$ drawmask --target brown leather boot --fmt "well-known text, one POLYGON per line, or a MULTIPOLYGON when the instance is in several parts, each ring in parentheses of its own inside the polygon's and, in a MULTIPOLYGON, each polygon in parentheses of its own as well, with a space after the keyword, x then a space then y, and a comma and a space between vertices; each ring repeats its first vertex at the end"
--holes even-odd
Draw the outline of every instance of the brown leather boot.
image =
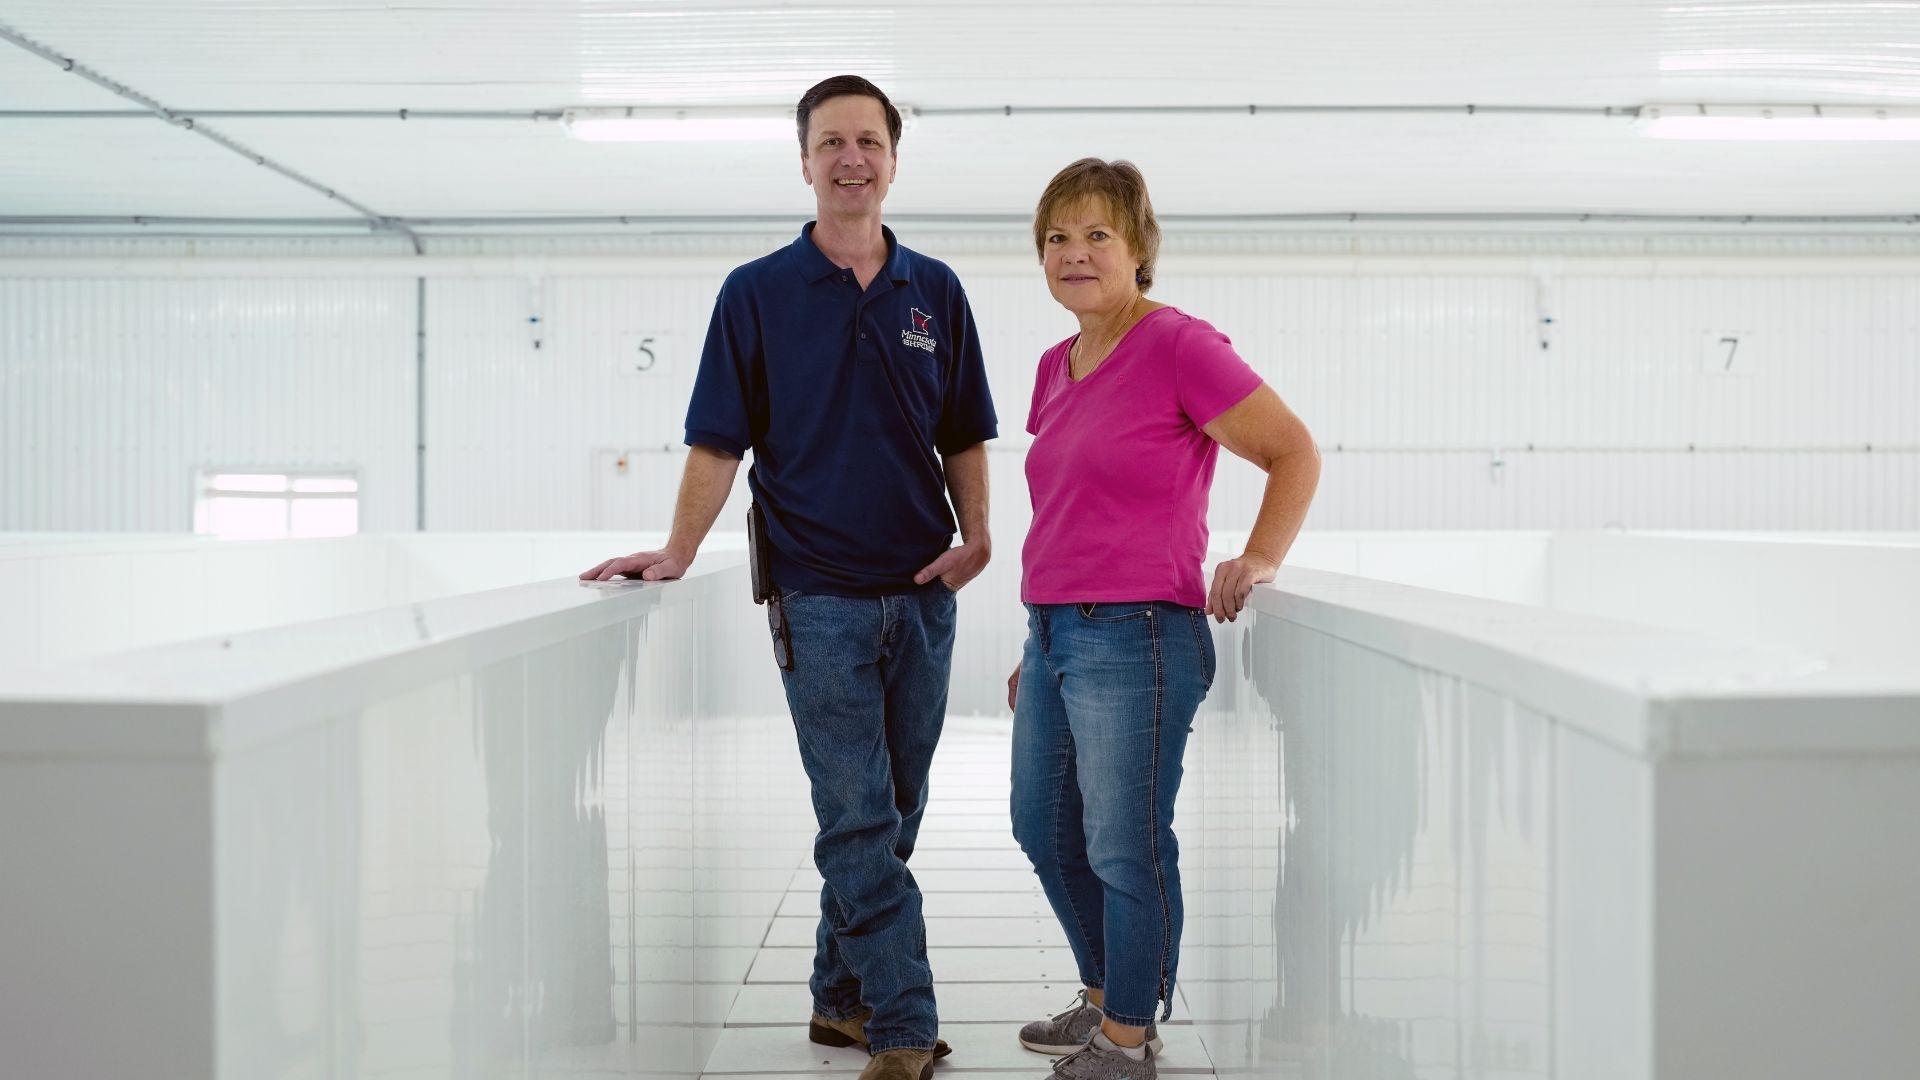
MULTIPOLYGON (((842 1020, 829 1019, 814 1013, 810 1019, 808 1037, 813 1043, 837 1047, 856 1045, 866 1047, 868 1043, 863 1026, 872 1013, 868 1009, 855 1017, 842 1020)), ((932 1055, 936 1059, 948 1056, 953 1050, 944 1040, 937 1039, 932 1055)))
POLYGON ((933 1073, 933 1051, 909 1049, 893 1049, 873 1055, 859 1076, 859 1080, 930 1080, 933 1073))

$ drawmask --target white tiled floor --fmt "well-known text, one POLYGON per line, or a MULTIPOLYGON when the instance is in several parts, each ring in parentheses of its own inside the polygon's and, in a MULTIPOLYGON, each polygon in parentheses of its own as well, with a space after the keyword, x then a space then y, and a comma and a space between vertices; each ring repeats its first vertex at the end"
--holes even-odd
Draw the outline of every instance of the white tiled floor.
MULTIPOLYGON (((929 946, 941 1016, 941 1035, 954 1046, 954 1054, 937 1065, 936 1076, 993 1075, 1041 1080, 1050 1074, 1050 1058, 1021 1049, 1015 1038, 1020 1023, 1055 1013, 1070 1003, 1078 987, 1072 956, 1037 884, 1012 839, 1007 809, 1009 735, 1007 721, 952 719, 948 724, 933 771, 933 793, 912 866, 925 895, 929 946)), ((808 860, 801 859, 765 941, 752 960, 704 1076, 846 1077, 866 1065, 863 1051, 816 1046, 805 1038, 810 1002, 807 987, 820 879, 808 860)), ((1166 1047, 1159 1064, 1162 1074, 1211 1075, 1214 1071, 1199 1036, 1176 1008, 1176 1019, 1161 1028, 1166 1047)))

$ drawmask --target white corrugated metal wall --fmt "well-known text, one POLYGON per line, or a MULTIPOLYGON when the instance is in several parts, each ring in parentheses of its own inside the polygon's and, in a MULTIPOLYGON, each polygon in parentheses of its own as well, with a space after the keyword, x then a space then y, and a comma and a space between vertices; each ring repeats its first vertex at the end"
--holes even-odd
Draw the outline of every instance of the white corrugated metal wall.
MULTIPOLYGON (((1553 276, 1262 274, 1228 251, 1214 264, 1189 253, 1155 294, 1219 325, 1308 421, 1327 450, 1325 480, 1310 525, 1328 528, 1594 527, 1920 529, 1920 276, 1779 274, 1657 279, 1582 275, 1581 254, 1616 254, 1632 242, 1613 237, 1510 241, 1457 237, 1287 240, 1288 250, 1426 251, 1431 257, 1519 247, 1568 257, 1553 276), (1710 374, 1702 357, 1708 333, 1740 333, 1746 374, 1710 374)), ((411 280, 0 280, 0 356, 5 362, 0 529, 187 529, 189 474, 198 465, 349 465, 365 477, 363 529, 408 529, 414 521, 414 287, 411 280)), ((691 273, 610 278, 436 278, 427 283, 427 523, 431 529, 663 528, 670 512, 684 406, 720 273, 704 263, 691 273), (640 339, 651 338, 661 367, 643 375, 619 370, 640 339)), ((1005 258, 1019 248, 974 234, 942 237, 917 232, 906 241, 950 260, 969 284, 1005 432, 995 459, 1001 537, 1025 531, 1019 451, 1035 356, 1074 328, 1037 276, 1005 258)), ((782 240, 739 236, 703 240, 533 239, 434 241, 434 251, 457 254, 598 253, 748 257, 782 240)), ((1748 254, 1887 253, 1879 240, 1810 238, 1666 239, 1664 250, 1748 254)), ((1223 465, 1215 496, 1216 528, 1244 528, 1258 499, 1259 474, 1237 461, 1223 465)), ((131 253, 124 244, 46 240, 0 245, 0 254, 131 253)), ((235 254, 313 253, 316 242, 225 242, 193 249, 235 254)))
POLYGON ((416 291, 412 281, 263 280, 0 280, 0 530, 191 531, 194 472, 200 468, 343 467, 359 471, 363 486, 360 527, 367 531, 407 530, 413 527, 416 291))

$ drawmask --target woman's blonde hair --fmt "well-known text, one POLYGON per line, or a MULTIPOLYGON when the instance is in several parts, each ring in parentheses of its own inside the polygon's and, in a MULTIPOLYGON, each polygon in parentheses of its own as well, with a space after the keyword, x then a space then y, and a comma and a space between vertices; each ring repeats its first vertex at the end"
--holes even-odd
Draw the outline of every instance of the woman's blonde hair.
POLYGON ((1055 175, 1043 192, 1036 210, 1033 228, 1037 252, 1044 262, 1048 224, 1054 215, 1079 202, 1092 199, 1104 200, 1117 218, 1113 223, 1138 261, 1135 281, 1143 294, 1151 288, 1161 235, 1150 203, 1144 178, 1138 167, 1125 160, 1108 161, 1091 157, 1077 160, 1055 175))

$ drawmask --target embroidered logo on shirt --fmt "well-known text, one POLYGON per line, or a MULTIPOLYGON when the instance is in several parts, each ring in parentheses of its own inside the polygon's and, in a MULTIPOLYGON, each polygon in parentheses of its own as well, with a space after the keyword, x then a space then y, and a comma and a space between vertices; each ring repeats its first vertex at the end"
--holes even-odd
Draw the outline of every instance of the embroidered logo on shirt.
POLYGON ((902 341, 904 345, 933 353, 938 342, 930 334, 931 316, 916 307, 910 309, 914 329, 902 331, 902 341))

